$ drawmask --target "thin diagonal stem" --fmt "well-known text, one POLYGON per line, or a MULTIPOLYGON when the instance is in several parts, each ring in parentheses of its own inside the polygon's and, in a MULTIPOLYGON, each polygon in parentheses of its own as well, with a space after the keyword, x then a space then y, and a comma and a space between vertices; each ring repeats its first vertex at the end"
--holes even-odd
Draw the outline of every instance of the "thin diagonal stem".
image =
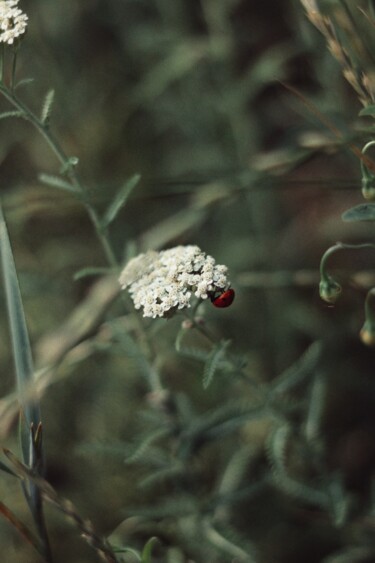
POLYGON ((108 230, 103 226, 99 216, 96 211, 89 203, 86 198, 87 190, 81 182, 75 170, 74 165, 71 160, 67 155, 56 138, 50 130, 17 96, 2 83, 0 85, 0 92, 9 102, 14 107, 22 113, 23 117, 31 123, 38 131, 52 150, 64 170, 77 194, 81 199, 96 230, 103 249, 109 263, 113 268, 118 268, 118 262, 109 241, 108 230))

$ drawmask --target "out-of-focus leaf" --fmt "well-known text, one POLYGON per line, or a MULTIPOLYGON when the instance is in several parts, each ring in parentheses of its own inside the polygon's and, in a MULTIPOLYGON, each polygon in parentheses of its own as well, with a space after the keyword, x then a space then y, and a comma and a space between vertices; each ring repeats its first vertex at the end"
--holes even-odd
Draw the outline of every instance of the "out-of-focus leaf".
POLYGON ((82 269, 78 271, 74 274, 74 280, 76 281, 85 277, 103 275, 109 274, 112 271, 108 268, 102 267, 88 267, 82 269))
POLYGON ((350 209, 343 213, 342 217, 343 221, 349 222, 362 221, 375 221, 375 204, 367 203, 365 204, 361 204, 357 206, 350 209))
POLYGON ((370 105, 364 108, 359 112, 359 116, 375 116, 375 105, 370 105))
POLYGON ((13 117, 20 118, 25 117, 25 114, 23 112, 16 110, 12 111, 9 111, 0 113, 0 119, 12 118, 13 117))
POLYGON ((154 537, 151 537, 147 542, 144 547, 142 551, 141 558, 141 563, 151 563, 152 561, 151 556, 152 558, 152 551, 154 546, 159 542, 158 538, 154 537))
POLYGON ((9 467, 2 462, 0 460, 0 471, 2 471, 9 474, 13 476, 17 476, 9 467))
POLYGON ((46 123, 48 122, 51 114, 53 102, 54 100, 55 91, 51 88, 47 93, 45 99, 43 103, 41 115, 41 122, 45 124, 46 123))
MULTIPOLYGON (((37 473, 41 468, 42 462, 41 427, 41 419, 38 399, 29 397, 30 388, 35 382, 32 354, 15 264, 6 225, 1 206, 0 207, 0 248, 2 268, 5 292, 8 314, 16 376, 18 398, 22 408, 20 422, 20 440, 24 463, 37 473)), ((48 551, 48 540, 45 534, 40 492, 35 483, 23 483, 23 490, 39 532, 46 554, 48 551)))
POLYGON ((207 389, 213 379, 218 367, 219 363, 223 356, 227 347, 228 347, 231 341, 224 341, 215 346, 210 354, 206 362, 204 367, 203 378, 203 385, 204 389, 207 389))
POLYGON ((153 66, 136 91, 134 97, 133 105, 138 105, 154 99, 162 94, 169 86, 177 81, 190 72, 208 52, 209 44, 204 41, 197 41, 195 38, 194 42, 186 42, 177 46, 163 59, 157 64, 153 66))
POLYGON ((39 175, 39 180, 43 183, 51 187, 53 187, 64 190, 72 192, 77 193, 77 190, 70 183, 57 176, 43 173, 39 175))
POLYGON ((20 80, 15 86, 15 90, 21 87, 26 86, 34 82, 35 79, 33 78, 27 78, 20 80))
POLYGON ((125 183, 119 190, 116 195, 114 199, 106 211, 102 220, 102 225, 106 227, 115 219, 119 211, 123 207, 131 193, 138 183, 141 177, 139 174, 135 174, 128 180, 125 183))
MULTIPOLYGON (((40 421, 40 417, 39 406, 35 399, 31 400, 27 400, 27 388, 34 382, 34 371, 30 343, 16 270, 6 225, 1 207, 0 208, 0 246, 2 269, 8 313, 12 344, 14 358, 19 399, 23 409, 28 429, 33 424, 36 429, 40 421)), ((27 431, 26 435, 28 440, 29 433, 27 431)), ((26 452, 28 448, 24 444, 26 452)))

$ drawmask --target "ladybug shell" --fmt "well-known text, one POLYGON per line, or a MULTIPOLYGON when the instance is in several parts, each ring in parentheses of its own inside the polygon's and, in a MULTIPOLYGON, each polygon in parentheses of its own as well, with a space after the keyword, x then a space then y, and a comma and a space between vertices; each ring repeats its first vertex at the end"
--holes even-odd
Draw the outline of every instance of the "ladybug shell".
POLYGON ((228 289, 217 297, 212 299, 212 302, 214 306, 220 308, 224 308, 229 307, 232 303, 234 299, 235 295, 235 291, 232 289, 228 289))

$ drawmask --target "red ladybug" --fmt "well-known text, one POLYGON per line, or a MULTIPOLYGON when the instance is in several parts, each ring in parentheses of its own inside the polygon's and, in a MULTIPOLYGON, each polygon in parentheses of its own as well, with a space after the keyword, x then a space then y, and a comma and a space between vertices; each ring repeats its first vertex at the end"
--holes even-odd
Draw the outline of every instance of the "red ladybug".
POLYGON ((232 303, 234 299, 235 295, 235 291, 234 290, 230 288, 218 296, 217 297, 213 297, 211 298, 212 304, 216 307, 220 308, 224 308, 229 307, 232 303))

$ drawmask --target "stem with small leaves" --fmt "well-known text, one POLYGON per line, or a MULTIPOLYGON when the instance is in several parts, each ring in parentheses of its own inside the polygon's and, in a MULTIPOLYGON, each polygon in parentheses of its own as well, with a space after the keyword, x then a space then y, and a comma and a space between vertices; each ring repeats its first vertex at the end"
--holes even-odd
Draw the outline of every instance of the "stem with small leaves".
POLYGON ((108 262, 112 268, 117 268, 119 264, 109 240, 108 229, 104 227, 98 214, 88 200, 87 195, 87 190, 80 180, 75 169, 75 164, 72 158, 69 158, 54 135, 50 130, 48 126, 41 121, 18 97, 13 90, 8 88, 2 81, 0 84, 0 92, 8 102, 20 112, 23 118, 30 122, 39 132, 51 149, 60 163, 63 171, 70 181, 73 190, 81 200, 87 211, 91 221, 97 233, 108 262))

